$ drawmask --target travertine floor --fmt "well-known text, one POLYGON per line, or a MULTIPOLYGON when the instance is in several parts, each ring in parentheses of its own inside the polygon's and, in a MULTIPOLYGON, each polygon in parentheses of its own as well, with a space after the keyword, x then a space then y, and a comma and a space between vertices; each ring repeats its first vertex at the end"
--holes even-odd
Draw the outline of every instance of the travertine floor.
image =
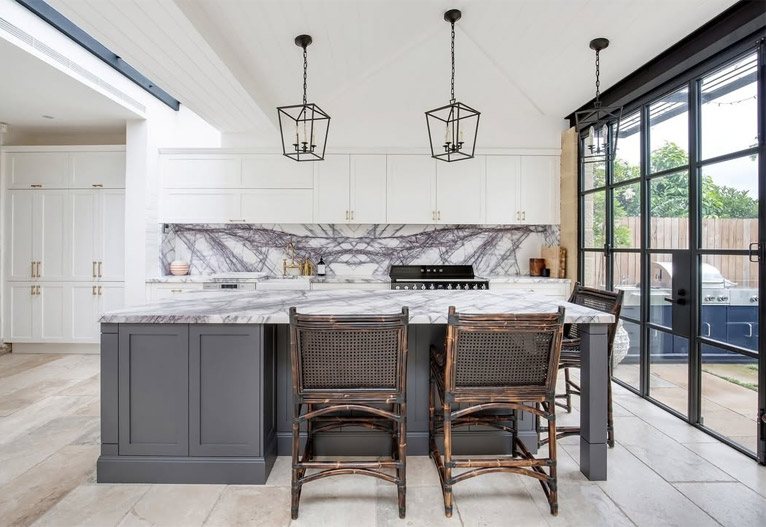
MULTIPOLYGON (((7 355, 0 356, 0 525, 91 526, 270 526, 429 526, 560 525, 587 526, 645 525, 649 526, 766 525, 766 468, 619 387, 615 388, 617 445, 609 453, 609 481, 589 482, 579 473, 577 438, 566 438, 560 450, 560 514, 552 518, 538 483, 522 476, 495 474, 468 480, 455 487, 456 512, 451 519, 444 518, 437 474, 428 457, 408 458, 408 519, 398 520, 394 487, 376 479, 349 476, 323 480, 305 488, 301 502, 301 519, 289 522, 289 458, 279 458, 266 486, 184 485, 120 485, 95 483, 95 464, 99 449, 97 356, 7 355)), ((576 411, 560 416, 563 422, 579 419, 576 411)))

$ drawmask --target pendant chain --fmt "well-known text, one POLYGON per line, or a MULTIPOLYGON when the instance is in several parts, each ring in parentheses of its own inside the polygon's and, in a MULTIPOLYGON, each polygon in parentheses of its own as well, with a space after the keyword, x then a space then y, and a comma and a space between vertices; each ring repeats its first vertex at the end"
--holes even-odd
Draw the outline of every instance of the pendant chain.
POLYGON ((600 104, 599 97, 600 99, 600 54, 599 50, 596 50, 595 69, 596 67, 596 90, 595 105, 598 107, 600 104))
POLYGON ((303 60, 304 58, 303 67, 303 105, 305 106, 307 103, 307 49, 305 46, 303 49, 303 60))
POLYGON ((450 103, 455 103, 455 91, 454 87, 455 79, 455 25, 453 21, 451 24, 451 98, 450 103))

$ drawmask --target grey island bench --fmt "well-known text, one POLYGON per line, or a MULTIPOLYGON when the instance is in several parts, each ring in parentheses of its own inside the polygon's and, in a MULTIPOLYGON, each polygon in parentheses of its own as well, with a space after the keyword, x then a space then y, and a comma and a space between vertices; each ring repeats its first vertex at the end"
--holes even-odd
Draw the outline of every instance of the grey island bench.
MULTIPOLYGON (((264 484, 277 455, 291 454, 291 377, 289 360, 288 309, 292 306, 305 313, 395 313, 408 305, 410 316, 407 395, 408 401, 407 443, 409 455, 428 455, 428 351, 431 343, 443 343, 448 306, 455 305, 458 312, 477 313, 523 312, 554 312, 560 304, 566 306, 566 322, 582 324, 583 352, 580 457, 581 471, 591 480, 606 480, 607 354, 607 324, 613 321, 612 315, 541 296, 507 291, 382 291, 339 290, 327 291, 198 292, 161 302, 106 313, 101 319, 101 452, 97 467, 98 482, 264 484)), ((328 434, 317 445, 318 454, 339 448, 357 455, 379 455, 387 450, 390 440, 376 431, 346 430, 328 434)), ((452 436, 456 451, 475 454, 510 447, 510 439, 499 431, 473 431, 452 436)), ((536 450, 537 434, 530 414, 519 415, 520 438, 536 450)))

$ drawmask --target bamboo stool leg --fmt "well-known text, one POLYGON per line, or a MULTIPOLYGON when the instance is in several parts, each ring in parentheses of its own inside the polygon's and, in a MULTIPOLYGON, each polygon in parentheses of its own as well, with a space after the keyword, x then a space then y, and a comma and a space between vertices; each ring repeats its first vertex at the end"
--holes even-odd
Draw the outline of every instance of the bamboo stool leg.
POLYGON ((399 517, 404 520, 406 513, 406 403, 399 404, 399 413, 401 419, 398 425, 398 436, 399 440, 398 451, 398 460, 401 464, 401 468, 397 469, 398 489, 398 495, 399 517))
POLYGON ((564 368, 565 378, 565 382, 566 404, 565 408, 567 413, 571 413, 572 409, 572 405, 571 401, 572 393, 570 375, 570 369, 568 368, 564 368))
POLYGON ((449 403, 443 403, 443 410, 444 420, 443 424, 444 444, 444 472, 443 489, 445 509, 445 514, 448 518, 452 516, 452 445, 451 430, 452 426, 451 419, 451 407, 449 403))
POLYGON ((556 516, 558 512, 557 471, 557 447, 556 438, 555 401, 548 403, 548 411, 551 415, 552 419, 549 420, 548 428, 549 432, 549 452, 548 457, 553 461, 549 467, 550 481, 549 480, 550 491, 549 502, 552 515, 556 516))
POLYGON ((291 497, 291 515, 292 519, 298 519, 298 514, 301 486, 299 481, 301 477, 301 470, 295 467, 299 461, 300 437, 300 424, 298 418, 300 414, 300 404, 294 405, 294 415, 292 429, 293 434, 292 461, 292 474, 291 497))

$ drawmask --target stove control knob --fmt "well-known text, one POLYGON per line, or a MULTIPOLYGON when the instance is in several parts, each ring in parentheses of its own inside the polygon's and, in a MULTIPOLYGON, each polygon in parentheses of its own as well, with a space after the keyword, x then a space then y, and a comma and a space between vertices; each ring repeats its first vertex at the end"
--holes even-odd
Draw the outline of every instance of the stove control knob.
POLYGON ((486 285, 485 284, 481 284, 480 289, 486 289, 486 285))
POLYGON ((429 288, 429 289, 433 290, 435 289, 435 285, 433 284, 431 284, 429 288))
POLYGON ((728 297, 726 296, 718 296, 718 300, 723 302, 728 300, 728 297))
POLYGON ((704 297, 704 301, 710 302, 711 301, 715 300, 715 297, 711 295, 707 295, 704 297))
POLYGON ((758 303, 758 299, 759 300, 757 296, 751 296, 749 300, 750 300, 751 303, 758 303))
POLYGON ((401 286, 397 285, 395 287, 396 290, 400 290, 401 288, 401 286))
POLYGON ((448 284, 447 288, 448 290, 452 290, 452 284, 448 284))
POLYGON ((476 284, 473 284, 471 287, 472 290, 475 290, 477 288, 476 284))
POLYGON ((424 284, 421 285, 421 290, 425 290, 426 289, 426 285, 424 284))

